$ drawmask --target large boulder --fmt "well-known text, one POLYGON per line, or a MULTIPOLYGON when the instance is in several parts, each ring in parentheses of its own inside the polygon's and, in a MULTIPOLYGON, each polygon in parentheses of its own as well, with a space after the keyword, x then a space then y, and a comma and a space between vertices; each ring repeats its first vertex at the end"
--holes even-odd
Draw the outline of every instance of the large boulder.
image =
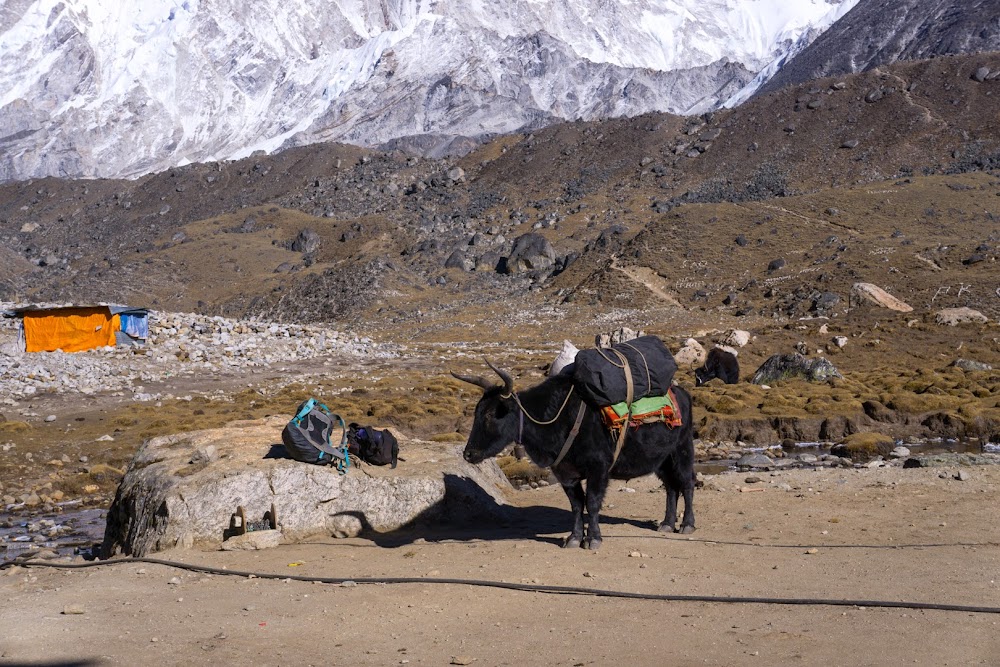
POLYGON ((300 463, 286 458, 280 435, 287 418, 272 417, 260 420, 235 422, 223 428, 153 438, 142 445, 129 465, 109 511, 101 556, 106 558, 118 554, 138 556, 171 548, 218 548, 231 533, 231 519, 239 505, 245 508, 248 521, 260 521, 274 504, 282 542, 294 542, 308 537, 358 534, 362 529, 386 533, 423 520, 450 521, 469 519, 494 522, 504 519, 506 506, 503 493, 510 485, 492 459, 474 467, 462 459, 460 446, 416 441, 401 442, 401 461, 396 470, 361 464, 341 476, 336 469, 300 463))
POLYGON ((751 380, 752 384, 771 384, 779 380, 798 378, 822 382, 832 378, 844 378, 837 369, 825 358, 808 359, 800 354, 793 353, 785 355, 774 355, 765 361, 757 370, 751 380))
POLYGON ((556 255, 554 248, 544 236, 536 233, 528 233, 518 237, 514 242, 512 252, 506 259, 506 272, 514 274, 532 273, 536 272, 543 273, 550 271, 555 267, 556 255))
POLYGON ((870 304, 885 308, 899 312, 912 312, 913 308, 901 300, 885 291, 885 290, 873 284, 867 283, 857 283, 853 285, 851 293, 852 299, 855 303, 866 302, 870 304))

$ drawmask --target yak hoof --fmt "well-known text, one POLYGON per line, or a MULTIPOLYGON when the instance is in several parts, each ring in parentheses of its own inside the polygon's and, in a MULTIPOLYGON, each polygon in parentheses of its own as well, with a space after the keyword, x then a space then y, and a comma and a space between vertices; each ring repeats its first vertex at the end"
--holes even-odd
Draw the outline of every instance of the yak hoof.
POLYGON ((695 526, 691 525, 685 525, 681 527, 679 532, 682 534, 690 534, 696 531, 695 526))
POLYGON ((571 535, 567 537, 564 541, 563 548, 577 548, 581 546, 581 538, 576 537, 571 535))
POLYGON ((665 522, 660 524, 656 531, 663 533, 671 533, 675 532, 674 526, 665 522))
POLYGON ((587 538, 584 545, 588 550, 595 551, 599 549, 602 543, 602 540, 598 538, 587 538))

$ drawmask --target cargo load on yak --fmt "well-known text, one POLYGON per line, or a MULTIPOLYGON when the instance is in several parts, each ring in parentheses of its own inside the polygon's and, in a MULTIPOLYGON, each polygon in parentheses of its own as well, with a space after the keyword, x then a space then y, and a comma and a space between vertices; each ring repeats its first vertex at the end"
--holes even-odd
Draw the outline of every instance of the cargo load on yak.
POLYGON ((615 344, 610 348, 599 348, 582 350, 576 355, 573 373, 574 385, 582 397, 590 404, 599 407, 625 403, 629 404, 642 398, 666 396, 671 385, 677 366, 672 354, 659 337, 650 335, 615 344))

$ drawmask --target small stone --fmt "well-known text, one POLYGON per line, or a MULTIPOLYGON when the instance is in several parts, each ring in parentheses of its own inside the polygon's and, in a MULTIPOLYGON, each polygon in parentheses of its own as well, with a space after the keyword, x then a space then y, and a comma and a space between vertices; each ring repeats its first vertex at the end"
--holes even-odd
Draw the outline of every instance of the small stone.
POLYGON ((181 584, 181 579, 178 577, 172 577, 168 582, 169 585, 177 585, 181 584))
POLYGON ((82 615, 86 613, 84 606, 79 604, 70 604, 66 605, 61 613, 64 615, 82 615))
POLYGON ((745 478, 745 483, 748 484, 756 484, 761 482, 762 481, 760 477, 754 476, 749 476, 745 478))
POLYGON ((976 69, 972 76, 973 79, 978 82, 984 82, 990 73, 990 69, 984 66, 976 69))
POLYGON ((469 665, 473 663, 476 659, 472 657, 466 656, 452 656, 450 663, 452 665, 469 665))
POLYGON ((596 578, 594 574, 588 571, 584 571, 586 572, 583 572, 583 576, 587 578, 596 578))
POLYGON ((641 558, 642 556, 641 552, 635 551, 631 551, 628 556, 631 558, 641 558))
POLYGON ((911 453, 908 447, 902 446, 897 446, 890 452, 889 456, 894 459, 907 458, 909 457, 911 453))
POLYGON ((43 420, 46 422, 53 422, 57 420, 57 416, 55 415, 49 415, 43 420))
POLYGON ((954 479, 960 481, 967 481, 970 479, 970 475, 964 470, 960 470, 955 474, 954 479))
POLYGON ((808 555, 813 555, 818 553, 818 549, 816 548, 809 548, 811 549, 807 549, 804 553, 808 555))

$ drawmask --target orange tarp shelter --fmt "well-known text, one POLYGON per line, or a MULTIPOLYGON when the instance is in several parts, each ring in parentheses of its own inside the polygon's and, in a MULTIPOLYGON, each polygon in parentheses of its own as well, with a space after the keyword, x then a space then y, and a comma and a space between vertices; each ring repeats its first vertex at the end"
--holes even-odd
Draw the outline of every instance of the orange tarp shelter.
POLYGON ((108 307, 80 307, 27 311, 23 313, 25 348, 27 352, 55 351, 74 352, 92 349, 105 346, 115 346, 116 342, 115 332, 121 328, 119 315, 113 315, 108 307))

